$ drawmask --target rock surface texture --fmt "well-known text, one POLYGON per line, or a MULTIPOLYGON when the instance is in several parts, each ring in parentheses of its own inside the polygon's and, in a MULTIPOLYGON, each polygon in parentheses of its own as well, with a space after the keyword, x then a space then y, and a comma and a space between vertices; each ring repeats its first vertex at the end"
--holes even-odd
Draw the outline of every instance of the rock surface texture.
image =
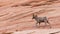
MULTIPOLYGON (((59 30, 60 26, 60 0, 0 0, 0 33, 5 32, 13 32, 17 30, 19 31, 30 30, 28 31, 35 29, 33 30, 40 29, 49 29, 49 28, 48 24, 45 28, 44 24, 45 25, 44 23, 40 25, 40 28, 37 28, 35 25, 36 21, 32 19, 32 15, 33 13, 38 15, 40 17, 46 16, 51 24, 52 28, 53 29, 57 29, 58 28, 59 30)), ((40 32, 40 31, 39 30, 39 32, 40 32)), ((29 33, 28 32, 28 34, 29 34, 29 33)), ((31 34, 32 34, 32 33, 31 32, 31 34)))

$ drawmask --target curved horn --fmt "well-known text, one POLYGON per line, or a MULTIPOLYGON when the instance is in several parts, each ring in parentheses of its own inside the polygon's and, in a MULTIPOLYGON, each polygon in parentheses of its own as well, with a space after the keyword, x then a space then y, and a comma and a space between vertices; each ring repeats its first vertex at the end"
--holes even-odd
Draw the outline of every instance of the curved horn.
POLYGON ((33 13, 33 16, 37 16, 38 15, 33 13))
POLYGON ((33 15, 34 17, 34 12, 33 15))

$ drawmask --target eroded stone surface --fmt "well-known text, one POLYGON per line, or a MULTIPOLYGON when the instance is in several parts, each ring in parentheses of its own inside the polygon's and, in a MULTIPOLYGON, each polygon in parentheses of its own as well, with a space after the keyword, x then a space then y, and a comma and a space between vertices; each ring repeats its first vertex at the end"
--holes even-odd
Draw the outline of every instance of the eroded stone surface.
POLYGON ((22 31, 22 30, 31 30, 31 29, 49 29, 49 26, 44 27, 45 24, 41 24, 41 27, 39 28, 36 27, 35 24, 36 23, 35 20, 32 20, 32 15, 34 13, 37 14, 39 17, 42 17, 45 16, 48 17, 49 21, 51 23, 52 29, 54 28, 56 29, 56 28, 60 28, 60 3, 59 3, 60 1, 58 0, 58 1, 51 2, 51 4, 49 4, 49 1, 48 4, 45 5, 40 5, 46 3, 48 0, 0 0, 0 5, 1 7, 0 7, 0 32, 11 32, 11 31, 16 31, 17 29, 18 31, 22 31), (29 5, 22 6, 24 3, 28 3, 29 5), (36 6, 39 5, 39 6, 36 6), (20 5, 18 6, 18 5, 20 5), (38 2, 38 3, 37 2, 38 2), (40 3, 41 2, 41 3, 40 3), (49 5, 48 4, 49 4, 49 5), (17 5, 17 6, 16 5, 17 5))

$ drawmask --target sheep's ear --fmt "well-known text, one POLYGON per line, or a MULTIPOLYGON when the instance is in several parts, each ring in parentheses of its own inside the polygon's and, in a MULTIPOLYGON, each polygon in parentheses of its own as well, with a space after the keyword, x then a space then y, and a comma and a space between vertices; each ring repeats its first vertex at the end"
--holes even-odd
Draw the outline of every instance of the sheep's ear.
POLYGON ((36 14, 35 16, 37 16, 36 14))
POLYGON ((33 15, 34 17, 34 14, 33 15))

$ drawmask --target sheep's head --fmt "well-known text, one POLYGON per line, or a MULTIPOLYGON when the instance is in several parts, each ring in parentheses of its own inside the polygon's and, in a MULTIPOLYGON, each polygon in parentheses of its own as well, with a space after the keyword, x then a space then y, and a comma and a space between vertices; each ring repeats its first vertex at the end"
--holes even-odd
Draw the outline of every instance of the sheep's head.
POLYGON ((32 19, 33 19, 38 16, 34 14, 33 15, 32 19))

